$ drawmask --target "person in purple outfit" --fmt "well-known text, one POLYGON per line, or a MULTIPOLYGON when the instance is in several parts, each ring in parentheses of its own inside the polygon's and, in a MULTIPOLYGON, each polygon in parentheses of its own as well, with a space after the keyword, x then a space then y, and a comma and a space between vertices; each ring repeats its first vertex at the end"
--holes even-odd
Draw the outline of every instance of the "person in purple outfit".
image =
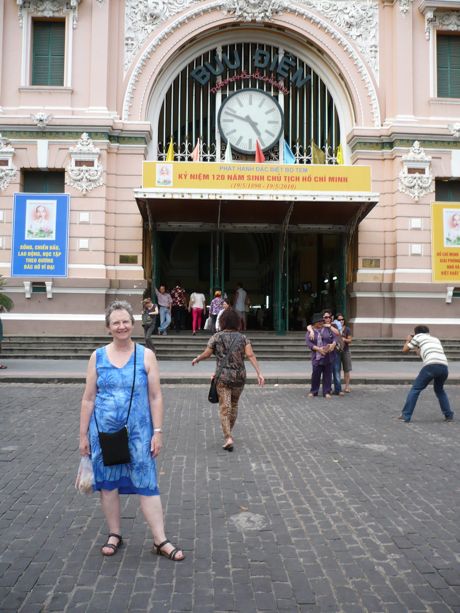
POLYGON ((321 380, 322 379, 323 396, 329 400, 331 397, 332 373, 335 356, 336 345, 335 336, 330 327, 325 326, 322 314, 315 314, 312 319, 313 335, 307 332, 305 341, 311 352, 312 366, 311 387, 308 397, 316 397, 319 391, 321 380))

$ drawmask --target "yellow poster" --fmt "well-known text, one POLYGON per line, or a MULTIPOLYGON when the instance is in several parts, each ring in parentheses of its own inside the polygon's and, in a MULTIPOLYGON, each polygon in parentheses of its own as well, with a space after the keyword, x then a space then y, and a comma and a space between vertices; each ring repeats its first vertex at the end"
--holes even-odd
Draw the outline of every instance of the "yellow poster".
POLYGON ((460 283, 460 203, 446 202, 441 203, 433 203, 431 208, 432 226, 432 277, 434 282, 455 283, 460 283))
POLYGON ((145 161, 143 167, 143 189, 151 188, 195 190, 217 190, 246 191, 343 192, 367 192, 371 190, 370 168, 365 166, 276 164, 236 163, 155 162, 145 161))

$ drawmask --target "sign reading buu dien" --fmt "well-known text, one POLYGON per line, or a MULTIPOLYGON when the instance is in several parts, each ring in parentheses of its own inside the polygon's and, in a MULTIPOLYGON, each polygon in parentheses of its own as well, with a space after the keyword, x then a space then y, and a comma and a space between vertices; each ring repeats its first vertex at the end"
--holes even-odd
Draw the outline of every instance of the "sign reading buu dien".
POLYGON ((160 162, 145 161, 143 167, 143 189, 156 188, 213 191, 229 190, 245 192, 249 191, 338 192, 368 192, 371 188, 370 168, 366 166, 273 164, 242 163, 160 162))
POLYGON ((460 282, 460 203, 446 202, 441 203, 433 203, 431 207, 432 237, 432 278, 433 282, 456 283, 460 282))

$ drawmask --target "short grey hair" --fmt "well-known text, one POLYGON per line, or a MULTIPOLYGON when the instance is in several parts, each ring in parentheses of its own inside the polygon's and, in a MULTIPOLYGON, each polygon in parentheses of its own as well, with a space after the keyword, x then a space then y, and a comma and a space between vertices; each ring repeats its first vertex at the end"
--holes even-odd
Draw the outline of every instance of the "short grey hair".
POLYGON ((130 303, 126 301, 114 301, 106 308, 105 315, 105 322, 107 327, 111 326, 110 325, 110 317, 113 312, 119 310, 123 310, 127 311, 130 317, 132 325, 135 321, 132 307, 130 303))

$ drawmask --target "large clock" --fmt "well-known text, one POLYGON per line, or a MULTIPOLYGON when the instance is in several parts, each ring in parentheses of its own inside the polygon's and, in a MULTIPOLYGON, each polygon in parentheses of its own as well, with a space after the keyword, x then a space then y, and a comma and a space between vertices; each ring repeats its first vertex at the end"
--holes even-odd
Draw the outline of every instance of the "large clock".
POLYGON ((256 140, 258 140, 262 150, 266 151, 277 144, 283 132, 284 124, 283 112, 277 100, 269 94, 261 90, 255 89, 243 89, 232 94, 225 99, 218 113, 218 127, 224 141, 230 143, 232 149, 245 154, 254 154, 256 149, 256 140))

